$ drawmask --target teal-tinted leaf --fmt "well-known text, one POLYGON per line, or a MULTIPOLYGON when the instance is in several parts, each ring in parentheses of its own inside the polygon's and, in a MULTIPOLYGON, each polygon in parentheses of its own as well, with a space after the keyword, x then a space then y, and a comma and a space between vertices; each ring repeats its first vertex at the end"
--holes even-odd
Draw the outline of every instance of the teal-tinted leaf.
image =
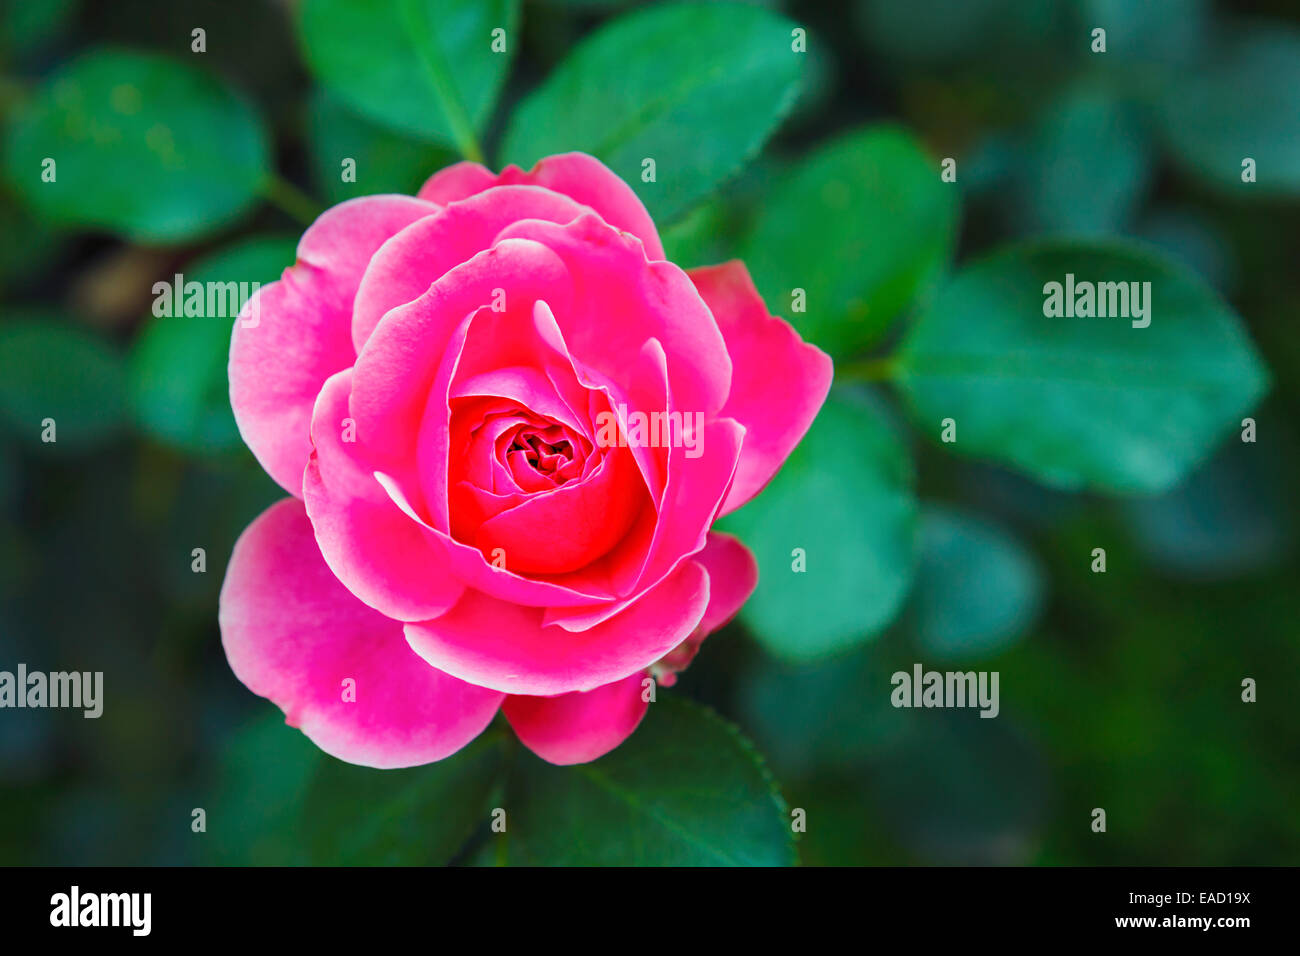
POLYGON ((916 508, 911 457, 877 403, 852 392, 833 392, 803 441, 761 495, 722 521, 720 527, 739 536, 755 554, 761 571, 758 587, 740 613, 745 624, 770 651, 785 659, 803 660, 826 656, 866 640, 893 620, 905 596, 914 570, 916 508))
POLYGON ((626 743, 595 762, 569 767, 551 766, 523 750, 511 771, 506 800, 507 830, 491 839, 508 841, 503 855, 512 864, 551 865, 674 865, 678 866, 787 865, 794 862, 793 836, 787 809, 759 756, 734 727, 700 706, 673 699, 662 699, 650 705, 646 718, 626 743))
POLYGON ((1023 203, 1018 205, 1023 227, 1030 231, 1081 234, 1122 232, 1128 226, 1147 189, 1151 173, 1150 152, 1144 125, 1132 109, 1105 89, 1075 88, 1051 105, 1042 116, 1030 142, 1030 159, 1023 171, 1023 203))
POLYGON ((1003 865, 1027 863, 1033 850, 1033 838, 1045 815, 1049 782, 1041 755, 1008 722, 1006 698, 1012 693, 999 683, 1000 717, 983 719, 977 709, 904 710, 912 731, 897 741, 888 754, 873 763, 867 778, 871 804, 878 807, 888 831, 911 848, 920 862, 953 865, 1003 865))
POLYGON ((1201 54, 1214 26, 1211 0, 1144 0, 1139 4, 1126 0, 1084 0, 1079 6, 1078 24, 1090 38, 1091 28, 1105 28, 1107 45, 1104 60, 1126 63, 1182 65, 1201 54))
POLYGON ((738 697, 744 722, 782 780, 806 776, 820 768, 855 768, 892 746, 909 730, 908 712, 891 706, 889 697, 891 668, 881 661, 877 644, 815 662, 794 664, 764 657, 746 670, 738 697))
POLYGON ((790 318, 804 336, 839 358, 872 345, 947 263, 954 247, 957 205, 955 184, 941 182, 940 167, 907 132, 893 127, 875 127, 849 133, 816 151, 772 190, 765 200, 744 247, 744 257, 771 309, 790 318), (806 290, 806 312, 791 312, 794 289, 806 290))
MULTIPOLYGON (((240 241, 183 269, 184 283, 199 282, 203 288, 222 288, 224 299, 213 298, 211 315, 205 294, 203 315, 183 315, 182 303, 174 304, 172 315, 152 316, 134 345, 131 362, 131 400, 135 416, 144 430, 165 443, 187 450, 201 452, 223 452, 240 446, 241 440, 230 408, 227 374, 231 334, 244 291, 253 292, 258 284, 273 282, 295 259, 295 240, 285 237, 261 237, 240 241), (237 291, 226 283, 238 283, 239 296, 224 294, 237 291)), ((174 286, 173 275, 158 279, 174 286)))
POLYGON ((1228 441, 1220 453, 1165 495, 1153 498, 1130 499, 1121 503, 1122 521, 1147 559, 1163 572, 1198 580, 1227 579, 1253 573, 1282 559, 1293 539, 1295 526, 1294 489, 1286 487, 1287 468, 1274 445, 1228 441))
POLYGON ((307 62, 320 81, 346 103, 367 116, 404 133, 450 145, 457 143, 451 116, 461 111, 475 130, 482 128, 493 108, 519 40, 519 0, 394 0, 378 4, 362 0, 306 0, 301 7, 299 31, 307 62), (505 30, 505 52, 492 52, 493 29, 505 30), (428 27, 410 25, 408 17, 428 27))
POLYGON ((920 558, 912 600, 911 621, 920 650, 939 661, 981 659, 1003 651, 1033 625, 1043 604, 1043 574, 1036 560, 1012 535, 985 519, 946 507, 928 505, 923 509, 920 526, 920 558))
POLYGON ((506 160, 527 167, 546 155, 578 149, 596 156, 632 186, 661 225, 686 210, 754 155, 793 103, 799 87, 803 55, 792 51, 792 23, 763 9, 730 4, 671 3, 624 15, 591 34, 513 114, 502 146, 506 160), (643 182, 644 160, 655 161, 655 182, 643 182))
MULTIPOLYGON (((938 439, 943 419, 955 420, 956 440, 945 448, 1015 466, 1047 484, 1068 490, 1090 488, 1111 492, 1148 493, 1165 490, 1208 454, 1214 444, 1267 390, 1267 373, 1236 314, 1193 274, 1144 246, 1123 242, 1053 240, 1012 246, 958 273, 933 300, 908 333, 901 350, 898 376, 921 430, 938 439), (1142 295, 1150 326, 1136 329, 1128 317, 1045 317, 1045 284, 1065 282, 1069 274, 1079 283, 1150 283, 1150 295, 1142 295)), ((1116 301, 1108 310, 1118 312, 1124 303, 1116 301)))
POLYGON ((346 108, 332 95, 319 90, 309 105, 308 124, 313 172, 330 203, 335 203, 360 196, 384 193, 414 194, 425 180, 439 169, 456 161, 458 157, 448 150, 423 142, 407 138, 363 119, 346 108), (354 161, 354 181, 343 181, 345 160, 354 161))
POLYGON ((1224 37, 1216 43, 1214 59, 1170 78, 1158 107, 1161 125, 1172 159, 1204 180, 1245 197, 1258 193, 1300 192, 1300 32, 1277 24, 1256 26, 1224 37), (1244 159, 1255 160, 1257 182, 1242 182, 1244 159))
POLYGON ((1139 224, 1137 236, 1182 262, 1214 288, 1223 293, 1233 287, 1238 267, 1232 246, 1214 223, 1202 212, 1193 208, 1174 207, 1156 209, 1139 224))
POLYGON ((314 863, 334 865, 441 865, 449 861, 477 828, 490 822, 490 796, 502 768, 501 736, 488 733, 447 759, 425 766, 396 770, 381 770, 357 766, 326 757, 304 801, 298 831, 314 863))
POLYGON ((220 82, 194 66, 162 56, 115 50, 96 50, 61 68, 46 81, 30 104, 16 116, 8 131, 3 167, 10 183, 37 213, 57 222, 106 229, 148 242, 170 242, 215 231, 242 215, 253 203, 268 171, 268 145, 261 121, 248 104, 220 82), (52 159, 54 182, 42 178, 52 159))
POLYGON ((28 443, 52 452, 69 451, 78 452, 114 437, 126 422, 124 362, 118 352, 92 334, 48 316, 23 315, 0 323, 0 423, 28 443), (43 442, 44 420, 54 420, 54 442, 43 442))
POLYGON ((1068 26, 1067 4, 1058 0, 859 0, 858 11, 863 37, 871 49, 900 62, 938 65, 981 60, 996 66, 1017 54, 1043 55, 1042 46, 1055 53, 1068 26))

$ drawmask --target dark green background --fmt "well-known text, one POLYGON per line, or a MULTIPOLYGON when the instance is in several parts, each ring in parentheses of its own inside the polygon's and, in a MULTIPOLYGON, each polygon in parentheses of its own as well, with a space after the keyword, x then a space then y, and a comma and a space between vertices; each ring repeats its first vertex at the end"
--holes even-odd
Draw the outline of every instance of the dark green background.
MULTIPOLYGON (((920 573, 899 619, 877 638, 850 652, 800 666, 775 661, 738 624, 713 637, 670 695, 695 698, 735 722, 765 755, 788 803, 809 813, 798 848, 803 863, 1292 864, 1300 861, 1299 564, 1295 542, 1300 292, 1300 210, 1292 190, 1246 199, 1198 174, 1196 151, 1161 146, 1152 129, 1172 62, 1180 84, 1201 76, 1230 24, 1265 17, 1266 30, 1296 29, 1294 5, 1283 0, 1230 4, 894 0, 885 3, 784 5, 818 39, 809 88, 765 151, 686 224, 660 223, 686 267, 736 255, 781 171, 841 131, 882 119, 906 126, 936 155, 960 157, 960 262, 1013 238, 1060 232, 1134 236, 1157 243, 1221 291, 1243 317, 1273 376, 1253 446, 1230 439, 1182 485, 1158 498, 1126 500, 1056 492, 911 435, 925 519, 920 573), (977 571, 941 545, 953 513, 993 523, 1025 548, 1039 608, 1033 627, 980 649, 936 647, 943 617, 1024 581, 963 587, 977 571), (917 662, 1001 672, 1001 717, 990 722, 962 712, 896 711, 888 706, 889 673, 917 662), (1115 22, 1105 65, 1089 60, 1079 29, 1108 7, 1115 22), (1240 702, 1242 678, 1258 680, 1258 704, 1240 702), (1107 574, 1089 572, 1091 549, 1107 549, 1107 574), (1107 833, 1090 831, 1092 808, 1107 809, 1107 833)), ((232 542, 250 519, 282 495, 220 422, 193 421, 165 444, 131 407, 119 362, 140 340, 153 284, 246 236, 295 237, 302 226, 268 203, 195 241, 142 245, 37 219, 8 187, 0 194, 2 318, 9 380, 0 384, 0 408, 58 408, 58 450, 0 430, 0 668, 104 670, 108 704, 98 722, 57 711, 0 711, 0 863, 128 863, 482 860, 483 834, 459 851, 420 828, 438 808, 435 779, 425 802, 384 810, 394 829, 357 849, 337 839, 364 808, 385 802, 385 788, 309 787, 293 775, 312 752, 232 676, 220 648, 215 603, 232 542), (67 324, 91 336, 25 385, 12 329, 67 324), (336 829, 308 853, 292 813, 301 802, 336 829), (211 823, 232 791, 242 795, 237 825, 211 823), (191 833, 191 808, 209 809, 209 833, 191 833), (207 573, 190 573, 191 548, 207 548, 207 573)), ((6 3, 0 111, 16 110, 28 87, 84 49, 109 43, 186 58, 193 25, 209 31, 203 67, 224 77, 266 116, 280 174, 323 203, 345 198, 312 130, 362 123, 313 84, 282 4, 245 0, 181 3, 132 1, 35 4, 50 14, 30 23, 6 3)), ((516 58, 487 142, 501 140, 502 115, 622 3, 526 3, 516 58)), ((453 153, 361 124, 388 188, 413 189, 453 153)), ((1260 87, 1242 87, 1217 106, 1229 117, 1258 104, 1260 87)), ((217 395, 225 389, 219 360, 194 366, 217 395)), ((529 762, 547 793, 564 786, 529 762)), ((617 827, 599 838, 617 854, 617 827)), ((1296 115, 1276 120, 1295 136, 1296 115)))

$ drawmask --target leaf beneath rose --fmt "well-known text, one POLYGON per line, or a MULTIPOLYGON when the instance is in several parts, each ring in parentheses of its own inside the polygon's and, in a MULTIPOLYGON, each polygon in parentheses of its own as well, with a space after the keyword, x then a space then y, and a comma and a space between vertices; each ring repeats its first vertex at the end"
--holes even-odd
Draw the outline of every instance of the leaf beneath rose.
POLYGON ((915 556, 916 505, 911 457, 877 403, 857 393, 835 391, 805 437, 770 484, 757 497, 720 523, 720 528, 739 536, 756 555, 760 571, 758 587, 741 612, 742 621, 773 654, 789 660, 812 660, 858 645, 885 627, 898 612, 912 579, 915 556))
POLYGON ((88 53, 53 73, 9 124, 4 159, 5 176, 36 213, 57 223, 102 228, 145 242, 167 243, 215 232, 241 217, 252 206, 269 170, 269 147, 261 119, 250 106, 221 82, 194 66, 159 55, 103 49, 88 53), (45 181, 46 159, 54 160, 53 181, 45 181))
POLYGON ((742 5, 677 3, 660 5, 621 16, 588 36, 512 114, 502 149, 505 160, 527 168, 546 155, 577 149, 593 154, 633 186, 660 226, 685 211, 756 154, 794 102, 799 89, 804 55, 791 50, 793 23, 767 11, 742 5), (655 182, 643 181, 644 161, 655 161, 655 182))
POLYGON ((876 343, 911 302, 935 279, 953 253, 958 203, 955 184, 941 182, 939 165, 907 131, 883 125, 849 133, 814 152, 770 191, 742 248, 742 255, 770 309, 790 320, 803 336, 837 357, 852 355, 876 343), (806 312, 793 312, 794 289, 804 289, 806 312))
POLYGON ((955 420, 956 438, 946 449, 1015 466, 1048 485, 1068 490, 1087 488, 1116 493, 1154 493, 1172 486, 1254 407, 1267 390, 1268 374, 1237 315, 1191 272, 1144 246, 1126 242, 1053 240, 1012 246, 956 274, 909 330, 900 352, 899 379, 920 430, 938 440, 944 418, 955 420), (1044 284, 1065 281, 1068 272, 1079 282, 1150 282, 1150 326, 1135 329, 1127 317, 1057 318, 1044 316, 1044 284))
POLYGON ((501 737, 489 731, 452 757, 427 766, 397 770, 378 770, 344 763, 326 755, 297 730, 286 725, 278 709, 272 709, 232 738, 219 764, 207 820, 208 851, 218 863, 245 865, 343 864, 348 865, 442 865, 450 860, 477 828, 489 822, 488 794, 501 768, 501 737))
POLYGON ((624 866, 765 866, 788 865, 795 861, 791 818, 760 757, 734 727, 700 706, 660 695, 637 730, 623 745, 593 763, 557 768, 521 749, 510 774, 505 803, 507 832, 492 835, 491 841, 507 841, 495 858, 512 864, 624 866))
POLYGON ((301 837, 307 841, 312 860, 323 865, 440 865, 449 862, 476 830, 490 822, 490 795, 502 768, 502 737, 489 730, 454 755, 426 766, 396 770, 377 770, 326 758, 304 800, 300 817, 301 837))

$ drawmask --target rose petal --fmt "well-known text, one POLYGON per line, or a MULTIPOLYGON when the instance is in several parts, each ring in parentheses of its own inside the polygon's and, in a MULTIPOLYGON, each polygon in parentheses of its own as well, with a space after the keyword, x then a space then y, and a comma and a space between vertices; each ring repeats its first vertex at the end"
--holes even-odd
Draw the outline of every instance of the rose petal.
POLYGON ((478 309, 489 309, 498 289, 503 289, 510 308, 529 308, 539 299, 566 303, 571 293, 570 277, 563 263, 547 248, 535 242, 513 240, 500 243, 450 270, 413 302, 388 312, 368 340, 357 359, 350 406, 369 459, 380 470, 399 473, 411 468, 421 424, 432 432, 421 452, 421 474, 432 482, 433 493, 413 504, 427 508, 431 525, 444 531, 449 527, 446 492, 448 405, 448 390, 464 340, 453 347, 453 336, 463 336, 468 320, 478 309))
POLYGON ((510 186, 483 192, 445 207, 438 215, 421 220, 389 238, 376 252, 366 268, 357 291, 351 331, 354 345, 359 353, 383 316, 391 309, 417 299, 437 280, 451 269, 491 246, 501 229, 521 219, 536 219, 567 223, 587 210, 566 196, 533 186, 510 186))
POLYGON ((649 706, 642 693, 643 673, 637 672, 621 680, 584 692, 573 692, 552 697, 512 695, 506 698, 502 709, 521 742, 544 760, 556 765, 571 765, 595 760, 619 745, 636 729, 649 706))
POLYGON ((545 245, 565 263, 576 287, 569 307, 548 299, 570 353, 591 373, 600 374, 602 386, 621 382, 625 369, 635 361, 647 338, 658 338, 668 353, 669 384, 678 408, 714 417, 722 407, 731 388, 732 365, 713 316, 686 273, 668 261, 647 262, 639 243, 590 214, 565 224, 526 220, 503 229, 498 242, 525 238, 545 245))
POLYGON ((439 760, 462 748, 488 725, 502 700, 502 694, 465 683, 429 666, 403 641, 402 626, 360 603, 338 582, 322 560, 301 502, 288 498, 270 507, 247 528, 236 544, 221 592, 219 617, 223 643, 232 671, 252 691, 271 700, 285 712, 288 724, 299 727, 321 750, 351 763, 380 768, 407 767, 439 760), (354 681, 355 700, 345 700, 344 681, 354 681))
POLYGON ((413 649, 434 666, 479 685, 516 694, 546 696, 589 689, 618 680, 647 667, 685 639, 701 620, 709 600, 708 575, 700 565, 689 560, 675 573, 619 615, 578 634, 555 627, 543 627, 543 610, 506 603, 470 589, 451 610, 434 620, 406 625, 406 635, 413 649))
POLYGON ((364 461, 358 459, 364 447, 361 441, 345 441, 345 422, 349 419, 348 400, 353 372, 347 369, 330 378, 321 391, 313 419, 312 432, 316 448, 304 477, 304 500, 323 557, 336 576, 360 600, 389 617, 407 621, 428 619, 441 613, 455 603, 465 587, 451 571, 442 550, 430 544, 422 529, 394 504, 364 461))
POLYGON ((731 535, 710 530, 704 548, 694 556, 694 560, 702 565, 708 573, 710 582, 710 601, 697 629, 701 637, 721 628, 736 615, 755 589, 758 579, 758 565, 752 553, 740 540, 731 535))
POLYGON ((832 359, 818 348, 802 341, 797 332, 785 321, 769 314, 743 263, 734 260, 724 264, 692 270, 689 275, 713 313, 724 336, 733 365, 730 394, 720 414, 733 418, 745 426, 746 432, 736 478, 721 512, 725 515, 744 504, 766 485, 802 438, 824 403, 833 377, 832 359))
POLYGON ((439 206, 412 197, 381 195, 346 201, 324 212, 298 242, 297 260, 278 281, 263 287, 249 299, 233 328, 229 364, 230 400, 241 435, 270 476, 293 495, 301 497, 303 469, 310 453, 309 423, 317 394, 327 377, 356 361, 350 334, 353 300, 364 269, 379 245, 404 227, 439 210, 439 206))
POLYGON ((527 173, 516 166, 509 166, 497 177, 478 163, 462 162, 434 174, 420 190, 418 197, 438 203, 450 203, 498 185, 527 184, 544 187, 568 196, 593 210, 611 225, 634 235, 643 243, 647 257, 653 260, 664 259, 664 251, 652 219, 633 189, 600 161, 585 153, 572 152, 543 158, 527 173))
POLYGON ((572 632, 580 632, 602 625, 628 606, 641 602, 644 595, 678 572, 688 559, 706 545, 708 533, 731 484, 744 436, 744 429, 729 418, 705 423, 701 440, 702 455, 695 458, 688 457, 683 447, 671 449, 669 475, 652 540, 640 546, 635 576, 619 600, 581 608, 556 606, 548 609, 543 621, 572 632))
POLYGON ((642 508, 653 507, 628 450, 617 448, 608 450, 601 465, 588 477, 530 497, 521 503, 486 520, 477 530, 475 544, 487 555, 500 548, 507 566, 524 573, 558 574, 576 570, 604 556, 631 528, 642 508))

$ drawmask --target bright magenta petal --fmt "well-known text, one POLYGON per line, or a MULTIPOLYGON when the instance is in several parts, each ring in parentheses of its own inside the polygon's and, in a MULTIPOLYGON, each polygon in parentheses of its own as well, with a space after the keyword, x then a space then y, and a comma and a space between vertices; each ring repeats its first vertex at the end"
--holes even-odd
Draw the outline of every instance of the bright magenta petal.
POLYGON ((440 493, 426 503, 433 525, 444 532, 449 526, 445 486, 446 458, 446 430, 449 421, 448 390, 464 337, 463 327, 475 311, 488 308, 502 294, 511 309, 530 308, 537 299, 565 303, 571 295, 571 279, 562 261, 543 245, 525 240, 503 241, 450 270, 416 300, 388 312, 367 341, 357 360, 350 407, 371 459, 384 471, 409 468, 422 426, 443 431, 436 439, 433 480, 442 482, 440 493), (461 337, 453 348, 453 337, 461 337))
POLYGON ((470 589, 454 607, 437 619, 406 625, 406 635, 413 649, 434 666, 472 682, 514 694, 546 696, 595 688, 646 668, 688 637, 702 618, 709 601, 708 575, 700 565, 689 560, 675 573, 620 614, 577 634, 542 624, 543 611, 502 602, 470 589))
POLYGON ((769 314, 743 263, 734 260, 721 265, 692 270, 689 275, 713 313, 724 336, 733 365, 730 396, 720 414, 738 420, 747 430, 734 484, 724 504, 722 514, 731 512, 759 493, 803 437, 824 402, 833 377, 832 359, 818 348, 802 341, 796 331, 785 321, 769 314), (780 382, 780 388, 773 388, 773 376, 780 382))
POLYGON ((230 399, 241 435, 264 468, 286 490, 301 498, 303 469, 310 453, 309 422, 317 395, 326 378, 356 361, 350 332, 354 296, 366 265, 383 242, 409 224, 439 210, 435 204, 410 197, 383 195, 360 198, 339 204, 322 214, 299 241, 296 263, 279 280, 260 289, 248 302, 234 326, 229 361, 230 399))
POLYGON ((619 745, 634 731, 646 712, 649 703, 643 698, 642 683, 646 674, 638 672, 621 680, 584 692, 574 692, 553 697, 507 696, 502 709, 521 742, 544 760, 556 765, 571 765, 595 760, 619 745))
POLYGON ((428 540, 422 528, 394 504, 365 463, 357 458, 363 448, 355 433, 355 425, 349 425, 348 399, 353 370, 347 370, 332 377, 322 389, 311 428, 316 447, 304 477, 304 498, 322 554, 331 569, 357 598, 390 617, 405 621, 426 619, 443 612, 458 600, 464 586, 450 571, 443 551, 428 540))
POLYGON ((219 617, 224 647, 234 674, 255 693, 268 698, 285 712, 288 724, 298 727, 325 752, 351 763, 382 768, 413 766, 439 760, 462 748, 488 725, 503 699, 500 693, 467 684, 433 668, 412 651, 402 635, 402 625, 361 604, 335 578, 321 558, 302 504, 289 498, 270 507, 246 529, 235 546, 220 597, 219 617))
POLYGON ((725 625, 740 609, 755 589, 758 579, 758 567, 754 556, 740 540, 728 534, 711 531, 705 547, 693 558, 708 571, 710 583, 710 601, 698 628, 702 637, 725 625))
POLYGON ((731 387, 732 366, 723 338, 711 312, 686 273, 669 261, 648 262, 639 242, 612 228, 597 216, 586 214, 567 224, 529 220, 520 221, 502 231, 499 244, 511 239, 529 239, 547 247, 564 262, 574 280, 575 294, 569 308, 551 299, 547 300, 570 353, 589 373, 601 375, 600 385, 618 385, 648 338, 657 338, 667 352, 669 384, 677 408, 714 417, 723 406, 731 387))
POLYGON ((521 219, 537 219, 565 223, 588 211, 567 197, 537 187, 513 186, 483 192, 448 206, 437 215, 415 223, 393 236, 375 253, 358 287, 352 325, 352 340, 359 352, 387 311, 418 298, 446 272, 491 246, 500 230, 521 219))
POLYGON ((529 172, 510 165, 497 177, 480 164, 463 162, 438 172, 426 182, 419 193, 420 198, 439 203, 450 203, 498 185, 521 184, 541 186, 567 196, 592 209, 611 225, 635 236, 643 243, 647 257, 653 260, 663 260, 664 251, 652 219, 632 188, 596 158, 580 151, 544 157, 529 172))

